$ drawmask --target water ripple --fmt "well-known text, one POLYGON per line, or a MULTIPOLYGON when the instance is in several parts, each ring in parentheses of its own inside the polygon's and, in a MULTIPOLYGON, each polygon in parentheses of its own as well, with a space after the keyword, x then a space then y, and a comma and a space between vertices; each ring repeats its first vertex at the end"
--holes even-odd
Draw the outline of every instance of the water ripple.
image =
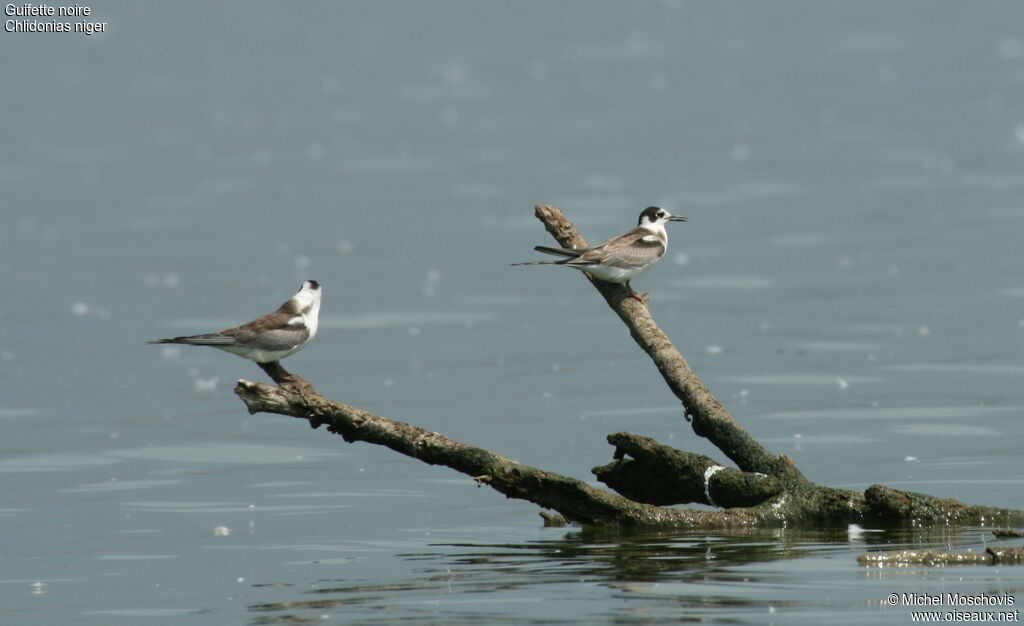
POLYGON ((931 372, 975 373, 1019 375, 1024 374, 1024 366, 969 363, 923 363, 922 364, 888 365, 883 369, 900 371, 931 372))
POLYGON ((721 289, 740 290, 756 290, 772 288, 776 284, 774 279, 766 277, 752 276, 696 276, 672 281, 673 286, 687 288, 721 289))
POLYGON ((799 419, 812 421, 818 420, 901 420, 977 418, 999 413, 1005 413, 1016 409, 1012 407, 950 406, 934 406, 930 407, 860 408, 812 410, 768 413, 759 416, 760 419, 799 419))
POLYGON ((0 472, 35 472, 68 471, 91 467, 110 465, 119 463, 119 460, 98 456, 86 455, 53 453, 29 457, 11 458, 0 460, 0 472))
POLYGON ((266 464, 279 463, 290 463, 298 461, 313 461, 326 458, 347 456, 348 453, 328 452, 312 448, 250 444, 226 443, 198 443, 191 445, 163 446, 148 447, 131 450, 121 450, 109 452, 111 456, 125 458, 164 461, 202 463, 235 463, 239 464, 254 463, 266 464))

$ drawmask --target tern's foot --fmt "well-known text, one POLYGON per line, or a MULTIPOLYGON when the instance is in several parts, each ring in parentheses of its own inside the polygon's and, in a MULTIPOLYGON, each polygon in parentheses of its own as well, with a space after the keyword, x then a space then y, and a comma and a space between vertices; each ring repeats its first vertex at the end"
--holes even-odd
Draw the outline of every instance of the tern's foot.
POLYGON ((631 286, 628 280, 624 285, 629 292, 630 297, 634 299, 643 304, 646 304, 649 295, 645 293, 641 294, 634 291, 631 286))

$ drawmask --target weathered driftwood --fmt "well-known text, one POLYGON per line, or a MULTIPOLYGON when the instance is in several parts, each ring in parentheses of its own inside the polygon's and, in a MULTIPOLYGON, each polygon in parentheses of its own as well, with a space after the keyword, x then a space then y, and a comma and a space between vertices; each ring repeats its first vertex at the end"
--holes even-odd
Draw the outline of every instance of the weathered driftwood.
MULTIPOLYGON (((593 488, 582 481, 521 464, 481 448, 467 445, 413 425, 391 420, 348 405, 328 400, 316 392, 309 383, 292 374, 291 379, 283 381, 277 386, 240 380, 234 390, 247 406, 250 413, 265 412, 282 414, 308 420, 314 428, 324 423, 329 431, 340 435, 348 442, 363 441, 380 445, 432 465, 443 465, 473 477, 480 484, 489 486, 511 498, 525 499, 558 512, 568 520, 582 523, 630 526, 675 526, 700 528, 765 525, 773 515, 770 511, 752 511, 739 509, 723 512, 670 509, 632 501, 622 496, 593 488)), ((778 516, 777 524, 785 520, 778 516)))
MULTIPOLYGON (((279 386, 240 381, 234 390, 252 413, 264 411, 307 419, 314 428, 322 424, 349 441, 364 441, 384 446, 430 464, 446 465, 512 498, 525 499, 557 512, 567 520, 588 524, 702 529, 772 526, 802 523, 897 522, 1008 525, 1024 524, 1024 511, 968 506, 956 501, 900 491, 875 484, 864 492, 823 487, 807 480, 787 455, 774 455, 752 438, 723 408, 654 321, 646 304, 630 296, 626 286, 596 281, 585 275, 626 325, 633 339, 651 357, 671 391, 680 399, 695 434, 707 438, 738 467, 727 468, 708 457, 677 450, 627 432, 608 436, 615 449, 612 463, 593 469, 596 476, 619 494, 594 488, 581 481, 521 464, 481 448, 469 446, 412 425, 394 421, 322 397, 302 378, 264 367, 279 386), (698 503, 725 508, 715 511, 668 508, 664 505, 698 503)), ((588 244, 556 207, 536 206, 536 215, 562 247, 584 247, 588 244)), ((547 522, 558 523, 557 516, 545 515, 547 522)))
POLYGON ((1024 548, 990 546, 983 552, 930 551, 924 550, 907 550, 886 552, 864 553, 857 558, 859 564, 879 567, 902 567, 914 565, 922 566, 977 565, 1024 565, 1024 548))

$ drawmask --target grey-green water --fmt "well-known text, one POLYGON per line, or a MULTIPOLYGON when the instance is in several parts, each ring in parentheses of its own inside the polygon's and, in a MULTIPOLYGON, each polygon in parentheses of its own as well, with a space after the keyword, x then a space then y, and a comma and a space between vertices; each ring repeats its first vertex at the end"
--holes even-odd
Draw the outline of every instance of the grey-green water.
POLYGON ((671 227, 668 257, 633 286, 651 293, 651 311, 719 398, 759 441, 795 460, 815 482, 854 489, 877 483, 985 504, 1024 508, 1020 434, 1024 402, 1024 37, 1019 3, 658 2, 176 3, 102 1, 89 4, 103 34, 0 32, 0 217, 0 491, 0 604, 4 624, 165 624, 298 622, 558 623, 703 621, 711 623, 909 623, 910 607, 885 607, 888 593, 1019 593, 1024 584, 1021 568, 864 570, 855 555, 882 544, 982 549, 990 538, 978 528, 907 536, 901 531, 630 536, 541 527, 535 507, 474 486, 470 479, 363 444, 352 445, 289 418, 248 414, 230 391, 235 378, 263 379, 254 365, 214 350, 146 346, 146 339, 220 329, 272 309, 312 277, 325 286, 320 336, 286 364, 329 396, 556 472, 582 477, 611 456, 603 435, 625 429, 720 459, 719 452, 693 436, 656 372, 583 278, 562 268, 508 267, 550 240, 532 216, 533 203, 557 204, 595 242, 629 229, 641 207, 657 203, 691 219, 671 227))

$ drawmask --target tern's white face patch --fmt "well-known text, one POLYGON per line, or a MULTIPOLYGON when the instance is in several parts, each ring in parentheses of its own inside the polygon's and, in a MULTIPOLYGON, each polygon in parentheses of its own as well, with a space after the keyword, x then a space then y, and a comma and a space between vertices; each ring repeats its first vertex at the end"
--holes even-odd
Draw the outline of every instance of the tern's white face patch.
POLYGON ((300 315, 289 320, 287 325, 292 326, 305 325, 309 331, 311 340, 318 330, 318 317, 321 299, 321 290, 319 284, 312 281, 307 281, 299 292, 292 299, 296 310, 300 315))
POLYGON ((650 222, 645 219, 639 227, 645 230, 651 231, 652 235, 645 235, 644 238, 647 242, 647 238, 653 236, 662 238, 663 240, 667 240, 667 232, 665 227, 666 221, 658 221, 650 222))

